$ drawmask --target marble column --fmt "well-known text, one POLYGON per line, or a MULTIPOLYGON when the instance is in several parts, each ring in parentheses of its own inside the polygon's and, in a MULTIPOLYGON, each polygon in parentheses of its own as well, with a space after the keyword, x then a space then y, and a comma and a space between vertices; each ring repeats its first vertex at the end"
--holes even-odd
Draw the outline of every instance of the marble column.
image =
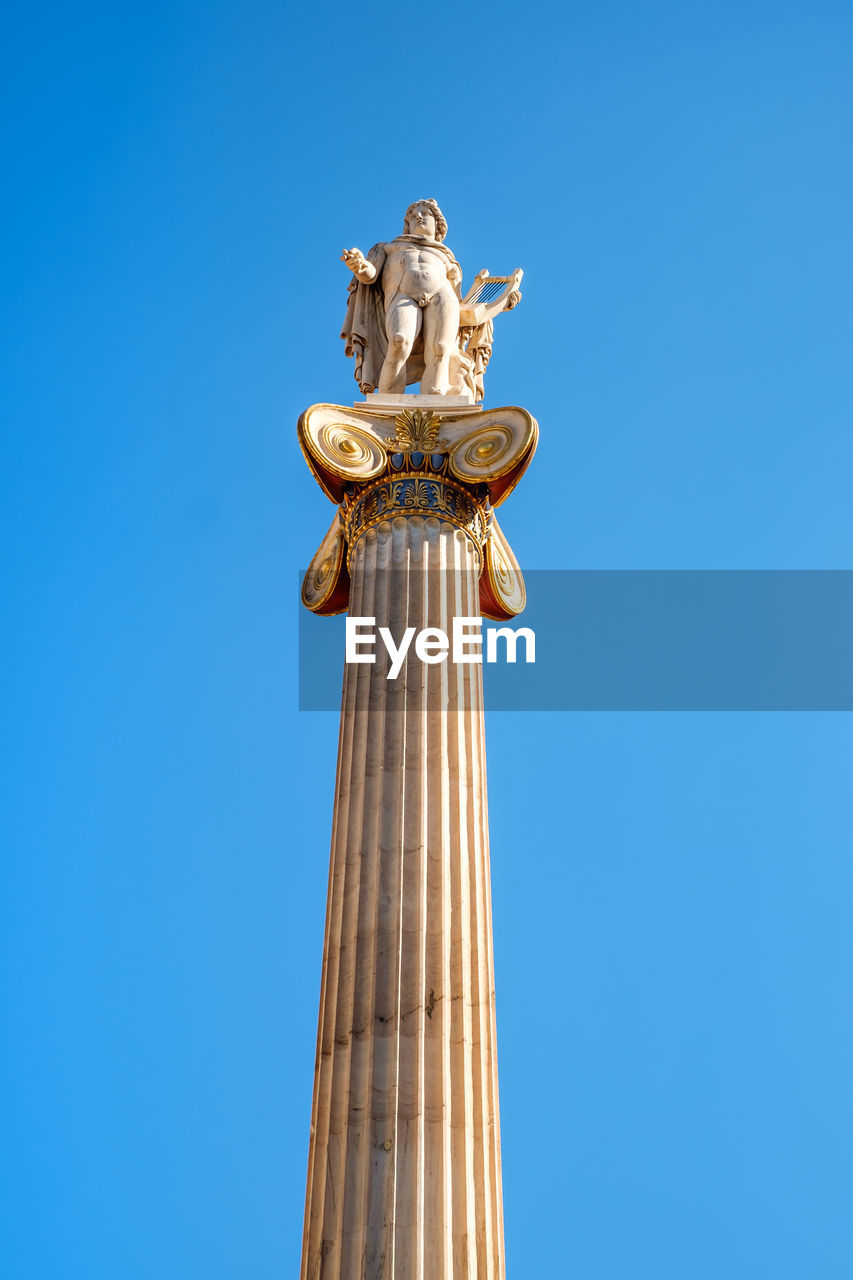
MULTIPOLYGON (((377 645, 377 662, 345 665, 306 1203, 301 1280, 505 1280, 482 684, 482 665, 448 661, 426 666, 412 649, 398 678, 387 680, 388 659, 377 645)), ((304 577, 302 603, 320 616, 348 611, 389 629, 397 644, 407 627, 453 632, 453 617, 513 618, 526 607, 523 578, 494 512, 518 484, 535 452, 538 428, 530 413, 518 407, 433 409, 413 395, 411 407, 313 405, 299 419, 298 434, 305 462, 337 512, 304 577)))
MULTIPOLYGON (((399 679, 389 682, 383 663, 345 666, 334 812, 301 1280, 503 1280, 504 1262, 484 733, 481 665, 447 663, 428 667, 411 655, 399 679)), ((398 515, 366 528, 350 551, 350 615, 374 617, 398 638, 405 627, 440 627, 450 634, 453 615, 478 615, 482 547, 467 531, 436 516, 398 515)))

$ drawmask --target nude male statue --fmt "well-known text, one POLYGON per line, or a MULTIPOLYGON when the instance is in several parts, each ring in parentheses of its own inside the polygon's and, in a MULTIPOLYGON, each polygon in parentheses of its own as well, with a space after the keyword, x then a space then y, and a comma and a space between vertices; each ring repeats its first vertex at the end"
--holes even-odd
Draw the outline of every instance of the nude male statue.
POLYGON ((390 242, 375 245, 365 257, 358 248, 344 250, 341 257, 353 274, 343 335, 348 355, 356 355, 355 375, 363 391, 396 394, 405 393, 406 385, 419 381, 422 394, 448 395, 459 380, 460 351, 459 344, 461 268, 443 241, 448 225, 434 199, 415 201, 406 211, 403 233, 390 242))

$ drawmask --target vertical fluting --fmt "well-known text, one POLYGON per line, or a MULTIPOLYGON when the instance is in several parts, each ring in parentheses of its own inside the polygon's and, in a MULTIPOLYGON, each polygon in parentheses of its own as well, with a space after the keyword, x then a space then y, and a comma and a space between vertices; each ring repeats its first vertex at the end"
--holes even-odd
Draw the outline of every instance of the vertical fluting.
MULTIPOLYGON (((400 679, 389 682, 380 647, 377 663, 345 666, 333 827, 301 1280, 504 1280, 488 838, 481 666, 474 664, 423 664, 411 651, 400 679)), ((435 518, 399 516, 363 533, 352 552, 350 615, 374 618, 398 640, 406 627, 439 627, 450 635, 454 615, 478 616, 479 548, 466 533, 435 518)))

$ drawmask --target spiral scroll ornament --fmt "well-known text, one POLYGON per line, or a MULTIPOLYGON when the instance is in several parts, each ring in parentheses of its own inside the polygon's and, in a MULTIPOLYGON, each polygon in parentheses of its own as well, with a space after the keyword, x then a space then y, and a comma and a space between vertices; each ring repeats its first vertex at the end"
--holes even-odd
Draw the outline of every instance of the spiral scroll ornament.
POLYGON ((353 425, 333 422, 328 422, 319 426, 312 439, 321 460, 327 468, 342 479, 366 481, 381 473, 385 466, 386 460, 385 450, 373 436, 353 425))
POLYGON ((479 480, 494 480, 512 470, 530 447, 533 428, 520 417, 506 423, 492 422, 466 434, 450 451, 450 469, 457 478, 469 482, 479 480))
POLYGON ((331 526, 314 556, 303 580, 301 595, 303 604, 314 613, 336 613, 346 607, 346 600, 340 592, 342 573, 344 569, 345 545, 343 531, 337 513, 331 526))
POLYGON ((522 612, 526 604, 526 591, 522 571, 493 513, 490 523, 490 534, 485 552, 484 576, 487 590, 482 594, 493 604, 488 616, 513 617, 522 612))

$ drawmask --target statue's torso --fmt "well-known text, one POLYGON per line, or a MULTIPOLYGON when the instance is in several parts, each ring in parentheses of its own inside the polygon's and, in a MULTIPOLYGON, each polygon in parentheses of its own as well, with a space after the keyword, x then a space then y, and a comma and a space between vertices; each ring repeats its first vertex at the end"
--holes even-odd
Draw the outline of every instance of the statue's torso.
POLYGON ((410 241, 396 240, 385 245, 386 259, 383 271, 383 286, 387 305, 399 294, 420 300, 441 291, 453 291, 447 275, 449 260, 438 250, 425 245, 418 245, 410 241))

